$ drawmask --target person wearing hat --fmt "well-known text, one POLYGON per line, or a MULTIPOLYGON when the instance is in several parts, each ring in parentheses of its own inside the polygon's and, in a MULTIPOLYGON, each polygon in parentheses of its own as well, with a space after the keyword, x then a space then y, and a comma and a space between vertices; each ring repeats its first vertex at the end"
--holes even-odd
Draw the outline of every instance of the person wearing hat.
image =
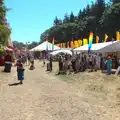
POLYGON ((107 56, 107 60, 105 61, 107 74, 110 75, 112 72, 111 67, 112 69, 112 61, 111 56, 107 56))

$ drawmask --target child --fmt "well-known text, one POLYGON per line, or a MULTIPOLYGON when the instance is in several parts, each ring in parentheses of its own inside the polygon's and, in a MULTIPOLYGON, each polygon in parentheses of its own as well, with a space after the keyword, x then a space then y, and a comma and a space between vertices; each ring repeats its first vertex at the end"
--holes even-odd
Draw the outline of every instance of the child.
POLYGON ((20 82, 20 84, 23 84, 24 76, 24 70, 25 70, 21 61, 22 60, 18 60, 16 65, 17 67, 17 75, 18 79, 20 82))
POLYGON ((45 65, 45 57, 43 57, 43 68, 45 65))
POLYGON ((34 63, 34 61, 31 61, 31 65, 29 69, 32 70, 36 69, 35 68, 34 63))

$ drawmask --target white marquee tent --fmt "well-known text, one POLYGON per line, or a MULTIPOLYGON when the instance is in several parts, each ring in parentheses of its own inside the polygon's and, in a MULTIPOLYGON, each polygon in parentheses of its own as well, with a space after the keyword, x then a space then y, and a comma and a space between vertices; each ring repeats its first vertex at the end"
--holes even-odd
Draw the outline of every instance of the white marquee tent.
MULTIPOLYGON (((48 51, 52 51, 52 44, 46 41, 44 42, 32 49, 29 51, 41 51, 49 49, 48 50, 48 51)), ((61 48, 55 45, 54 46, 54 50, 59 50, 61 48)))
MULTIPOLYGON (((94 44, 92 44, 91 51, 96 52, 102 53, 109 52, 115 52, 120 51, 120 41, 112 41, 114 42, 109 42, 94 44)), ((82 46, 78 48, 74 49, 74 51, 76 51, 87 52, 88 50, 88 45, 83 45, 85 46, 82 46)))
POLYGON ((59 50, 49 53, 52 54, 54 56, 60 53, 64 53, 67 54, 72 55, 72 52, 69 50, 59 50))

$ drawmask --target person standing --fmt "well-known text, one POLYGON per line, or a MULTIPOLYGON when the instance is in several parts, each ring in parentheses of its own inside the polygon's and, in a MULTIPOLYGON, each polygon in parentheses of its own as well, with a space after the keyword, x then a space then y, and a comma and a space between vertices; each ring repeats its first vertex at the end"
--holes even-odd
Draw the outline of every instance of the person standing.
POLYGON ((112 70, 112 61, 111 56, 108 56, 106 62, 105 60, 107 74, 110 75, 112 72, 111 68, 112 70))
POLYGON ((50 73, 52 70, 52 56, 50 56, 50 73))
MULTIPOLYGON (((17 75, 19 82, 20 80, 19 84, 23 84, 24 76, 24 70, 25 70, 21 61, 21 59, 18 59, 16 64, 17 68, 17 75)), ((20 57, 19 56, 19 58, 20 58, 20 57)))
POLYGON ((120 71, 120 58, 118 58, 118 67, 116 71, 115 75, 118 75, 120 71))
POLYGON ((27 57, 28 61, 28 67, 30 64, 30 60, 31 58, 29 54, 28 55, 27 57))

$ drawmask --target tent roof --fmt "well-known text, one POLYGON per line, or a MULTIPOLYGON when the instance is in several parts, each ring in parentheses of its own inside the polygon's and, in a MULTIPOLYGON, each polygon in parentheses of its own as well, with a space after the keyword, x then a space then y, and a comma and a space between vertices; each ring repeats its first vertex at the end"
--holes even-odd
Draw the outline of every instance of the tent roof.
POLYGON ((49 53, 53 55, 53 56, 59 54, 59 53, 63 53, 72 55, 72 52, 69 50, 59 50, 49 53))
MULTIPOLYGON (((94 44, 92 44, 91 51, 98 52, 107 52, 120 51, 120 41, 115 41, 113 42, 109 42, 94 44)), ((74 49, 76 51, 84 51, 82 52, 87 51, 88 51, 88 45, 84 45, 84 46, 74 49)))
MULTIPOLYGON (((32 49, 29 51, 41 51, 49 49, 47 50, 50 51, 52 50, 52 48, 53 45, 52 44, 46 41, 44 42, 32 49)), ((54 50, 59 50, 61 48, 55 45, 54 46, 54 50)))

